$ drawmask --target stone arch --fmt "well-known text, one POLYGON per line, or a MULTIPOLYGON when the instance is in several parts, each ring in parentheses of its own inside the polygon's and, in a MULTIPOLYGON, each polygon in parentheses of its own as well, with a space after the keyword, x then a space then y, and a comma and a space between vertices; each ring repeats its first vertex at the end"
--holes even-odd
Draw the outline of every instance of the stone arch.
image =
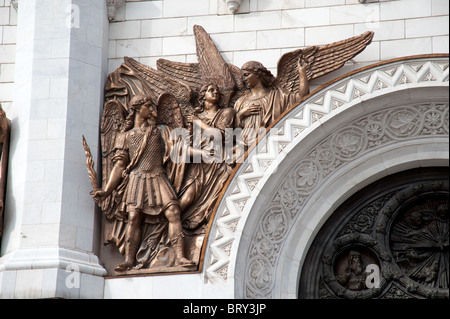
POLYGON ((420 167, 401 171, 384 177, 357 191, 333 212, 318 232, 308 250, 302 266, 299 284, 299 298, 337 299, 370 298, 384 299, 397 298, 413 299, 432 298, 448 298, 448 248, 445 238, 448 242, 449 167, 433 167, 420 167), (376 281, 372 276, 367 283, 365 270, 368 266, 376 271, 377 281, 376 287, 370 287, 376 281), (347 268, 351 263, 354 268, 347 268), (352 251, 353 258, 349 257, 352 251))
POLYGON ((290 110, 272 126, 270 132, 248 156, 237 170, 222 197, 212 223, 205 255, 204 274, 210 282, 222 285, 236 298, 296 298, 300 273, 308 248, 321 226, 338 206, 357 190, 384 176, 410 168, 426 166, 448 166, 448 56, 434 55, 397 59, 355 71, 314 92, 304 101, 290 110))

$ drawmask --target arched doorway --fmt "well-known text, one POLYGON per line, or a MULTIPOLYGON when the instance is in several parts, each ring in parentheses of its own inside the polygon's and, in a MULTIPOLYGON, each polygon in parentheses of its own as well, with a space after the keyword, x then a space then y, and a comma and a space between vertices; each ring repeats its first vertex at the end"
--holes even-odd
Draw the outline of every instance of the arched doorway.
POLYGON ((299 285, 299 297, 319 299, 360 298, 404 299, 417 298, 449 298, 449 169, 441 167, 429 167, 408 170, 387 176, 367 186, 356 193, 343 203, 324 224, 313 242, 303 265, 299 285))
POLYGON ((204 274, 208 281, 221 287, 237 298, 297 298, 302 269, 307 253, 320 229, 337 208, 355 193, 381 178, 403 171, 419 167, 448 167, 448 56, 421 56, 393 60, 354 72, 316 91, 306 100, 292 109, 273 125, 262 152, 249 155, 234 176, 224 194, 214 217, 205 254, 204 274))

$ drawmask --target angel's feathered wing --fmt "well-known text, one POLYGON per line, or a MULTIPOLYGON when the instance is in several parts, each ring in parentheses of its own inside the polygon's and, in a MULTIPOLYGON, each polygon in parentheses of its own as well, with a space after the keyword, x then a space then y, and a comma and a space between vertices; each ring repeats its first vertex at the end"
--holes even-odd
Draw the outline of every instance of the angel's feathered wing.
MULTIPOLYGON (((102 188, 105 188, 114 166, 113 157, 116 153, 116 140, 120 139, 128 112, 122 103, 119 99, 111 99, 105 103, 101 124, 102 175, 102 188)), ((121 247, 122 247, 124 236, 124 225, 122 213, 119 210, 119 206, 122 200, 122 193, 116 188, 111 195, 102 202, 100 206, 106 217, 105 224, 104 239, 105 243, 112 242, 121 247)), ((156 104, 158 113, 157 124, 168 126, 167 132, 174 128, 184 128, 184 123, 183 116, 179 105, 176 98, 173 94, 167 92, 160 95, 156 100, 156 104)), ((165 168, 168 176, 177 192, 181 188, 185 167, 185 163, 182 162, 178 163, 170 161, 169 155, 163 154, 166 158, 165 168)), ((172 141, 169 133, 164 136, 166 148, 172 147, 172 150, 176 148, 176 141, 172 141)))
POLYGON ((173 94, 169 93, 163 93, 157 100, 158 115, 157 120, 157 125, 165 125, 170 129, 170 133, 162 136, 165 142, 164 166, 168 177, 177 193, 181 190, 186 165, 186 161, 182 157, 186 149, 186 145, 189 141, 186 130, 181 130, 177 132, 175 129, 185 128, 185 125, 183 115, 177 100, 173 94))
POLYGON ((340 41, 321 46, 313 46, 289 52, 283 55, 278 62, 277 73, 277 84, 290 92, 295 92, 299 86, 298 62, 301 57, 307 62, 307 77, 309 81, 329 73, 340 68, 349 60, 361 52, 371 43, 374 33, 370 31, 368 31, 360 35, 340 41))
POLYGON ((240 69, 233 65, 226 63, 216 46, 209 35, 200 25, 194 25, 194 32, 196 44, 198 63, 189 63, 177 62, 161 59, 157 60, 157 69, 163 73, 168 77, 185 83, 191 87, 195 92, 199 92, 202 85, 212 83, 218 86, 222 94, 223 98, 221 102, 222 107, 232 106, 233 103, 245 88, 242 79, 240 69))
POLYGON ((155 104, 160 96, 165 93, 171 93, 177 100, 183 112, 183 115, 192 113, 193 109, 190 101, 192 100, 192 90, 187 84, 172 77, 168 77, 161 72, 143 64, 129 57, 124 57, 124 63, 117 69, 108 76, 106 87, 106 99, 119 99, 123 105, 128 105, 128 103, 136 94, 142 94, 146 96, 150 96, 155 104))
MULTIPOLYGON (((116 139, 122 128, 125 122, 126 112, 125 108, 119 100, 114 99, 106 102, 104 106, 100 129, 101 137, 102 165, 102 188, 105 188, 114 165, 112 159, 115 153, 116 139)), ((114 223, 118 208, 118 201, 120 200, 117 196, 117 192, 113 190, 113 193, 100 204, 100 206, 106 217, 105 228, 105 242, 109 242, 109 236, 114 223)))

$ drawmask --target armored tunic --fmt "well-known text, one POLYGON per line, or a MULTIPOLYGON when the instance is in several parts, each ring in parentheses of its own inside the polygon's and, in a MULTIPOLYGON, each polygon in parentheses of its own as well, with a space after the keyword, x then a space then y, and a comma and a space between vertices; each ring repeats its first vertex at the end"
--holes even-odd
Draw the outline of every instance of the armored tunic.
POLYGON ((127 163, 129 172, 127 185, 122 199, 122 203, 125 207, 126 211, 140 211, 147 215, 158 215, 171 205, 178 205, 178 199, 173 187, 167 176, 163 163, 164 147, 164 142, 161 136, 161 130, 167 129, 167 127, 156 127, 153 125, 145 129, 135 128, 126 132, 118 140, 117 146, 118 152, 114 157, 123 159, 127 163))

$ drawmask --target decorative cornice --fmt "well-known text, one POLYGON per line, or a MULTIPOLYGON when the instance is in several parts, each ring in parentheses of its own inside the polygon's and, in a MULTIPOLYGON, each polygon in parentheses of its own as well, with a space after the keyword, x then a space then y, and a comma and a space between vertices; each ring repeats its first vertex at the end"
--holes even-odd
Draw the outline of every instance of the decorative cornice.
MULTIPOLYGON (((235 274, 229 268, 231 260, 236 256, 240 237, 239 229, 243 229, 246 217, 248 217, 256 196, 261 190, 268 178, 274 171, 280 159, 286 156, 286 149, 292 149, 302 138, 304 132, 318 121, 322 122, 324 116, 333 113, 337 114, 344 108, 361 102, 368 99, 398 90, 435 86, 447 86, 449 79, 449 65, 448 56, 424 56, 403 58, 385 62, 353 72, 314 92, 300 104, 288 111, 285 116, 272 126, 272 130, 276 130, 278 134, 267 134, 265 152, 256 152, 254 149, 236 171, 223 194, 212 222, 205 259, 205 277, 213 283, 224 283, 235 274), (245 216, 244 221, 240 220, 245 216)), ((281 225, 290 225, 282 222, 290 219, 279 205, 270 208, 255 221, 255 236, 262 235, 256 230, 265 228, 262 222, 271 220, 281 225)), ((266 258, 254 259, 258 256, 249 256, 245 263, 248 272, 250 266, 267 274, 264 269, 268 264, 263 262, 266 258)), ((250 282, 254 279, 246 275, 245 289, 254 284, 265 285, 269 282, 250 282)), ((314 163, 306 162, 299 169, 303 172, 314 169, 314 163)), ((272 231, 276 231, 276 236, 282 236, 289 231, 284 228, 271 228, 272 231)), ((341 161, 346 160, 353 148, 343 150, 341 161)), ((271 249, 276 256, 278 245, 282 243, 277 241, 271 249)), ((346 132, 340 131, 334 138, 343 138, 346 132)), ((305 197, 312 189, 303 189, 305 197)), ((260 255, 262 251, 260 246, 256 253, 260 255)), ((250 237, 250 243, 257 239, 250 237)), ((270 275, 264 279, 271 281, 270 275)), ((448 136, 448 127, 445 127, 446 132, 448 136)), ((445 115, 448 119, 448 110, 445 115)), ((376 129, 374 125, 369 127, 376 129)))

